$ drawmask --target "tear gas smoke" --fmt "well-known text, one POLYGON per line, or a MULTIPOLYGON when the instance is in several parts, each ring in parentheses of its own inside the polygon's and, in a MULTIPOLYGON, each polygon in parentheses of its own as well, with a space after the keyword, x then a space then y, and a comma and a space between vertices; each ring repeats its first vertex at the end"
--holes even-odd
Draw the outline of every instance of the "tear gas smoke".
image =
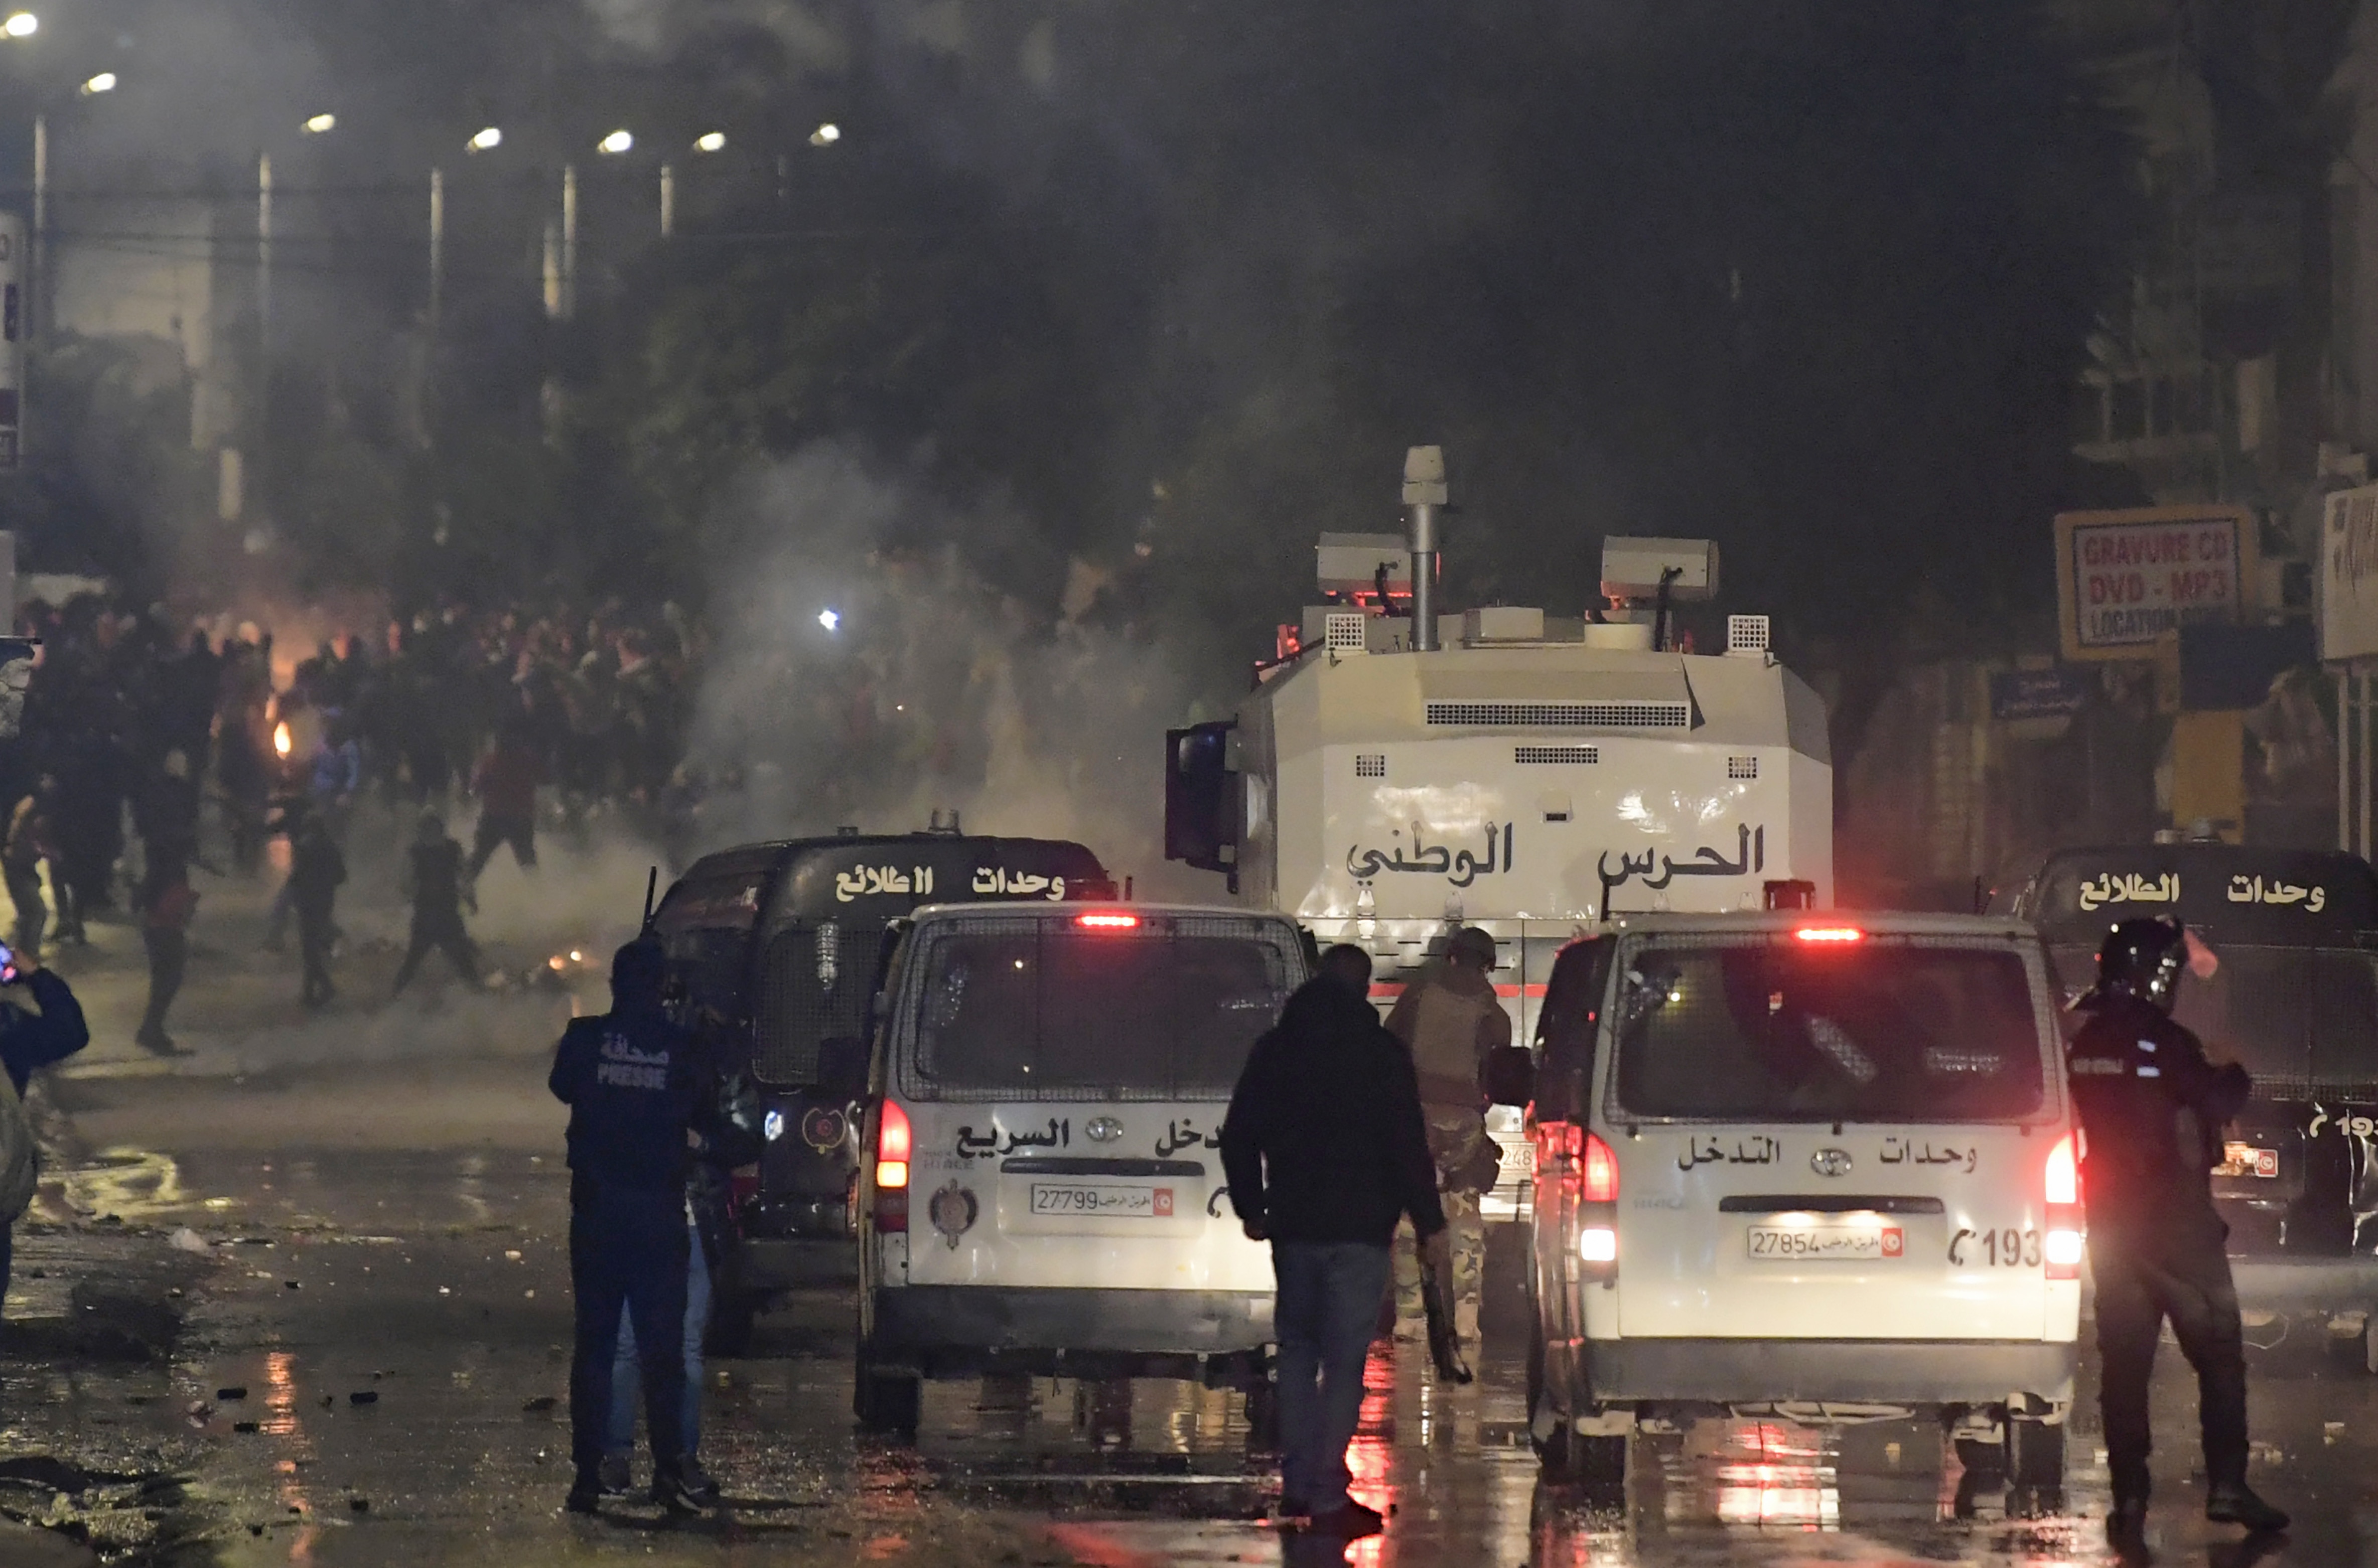
POLYGON ((939 808, 958 808, 968 832, 1075 838, 1148 891, 1213 897, 1212 880, 1165 867, 1160 849, 1162 731, 1192 710, 1199 680, 1152 640, 1109 624, 1099 592, 1065 592, 1099 575, 1052 551, 1027 521, 991 503, 961 512, 834 448, 813 448, 742 485, 714 569, 713 646, 691 729, 690 758, 715 785, 699 834, 703 846, 858 825, 870 832, 910 832, 939 808), (976 563, 997 555, 1014 591, 993 585, 976 563), (839 611, 838 630, 821 626, 819 603, 839 611))

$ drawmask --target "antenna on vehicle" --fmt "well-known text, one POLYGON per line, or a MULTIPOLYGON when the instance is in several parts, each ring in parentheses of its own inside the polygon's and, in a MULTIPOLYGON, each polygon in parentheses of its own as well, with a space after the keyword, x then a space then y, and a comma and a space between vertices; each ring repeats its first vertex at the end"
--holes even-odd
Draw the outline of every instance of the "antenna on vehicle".
POLYGON ((650 936, 654 921, 658 868, 655 864, 649 868, 646 892, 644 897, 641 934, 650 936))

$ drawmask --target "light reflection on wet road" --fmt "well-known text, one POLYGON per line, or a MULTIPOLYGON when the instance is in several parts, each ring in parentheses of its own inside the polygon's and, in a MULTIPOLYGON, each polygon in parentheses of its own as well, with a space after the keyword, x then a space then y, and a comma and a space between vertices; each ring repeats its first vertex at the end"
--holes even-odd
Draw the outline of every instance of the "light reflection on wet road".
MULTIPOLYGON (((1396 1565, 1959 1563, 2037 1565, 2103 1562, 2104 1477, 2089 1411, 2075 1429, 2064 1513, 2011 1520, 1995 1489, 1960 1501, 1960 1467, 1933 1428, 1909 1421, 1820 1432, 1767 1420, 1702 1424, 1687 1434, 1641 1438, 1623 1505, 1540 1485, 1525 1439, 1519 1366, 1498 1350, 1471 1389, 1438 1388, 1387 1347, 1375 1347, 1354 1459, 1358 1495, 1393 1514, 1387 1536, 1347 1549, 1283 1538, 1261 1521, 1277 1474, 1251 1444, 1239 1397, 1176 1383, 1006 1379, 933 1385, 914 1450, 858 1436, 847 1417, 850 1305, 833 1292, 806 1293, 764 1323, 756 1359, 712 1364, 703 1456, 733 1500, 721 1519, 671 1528, 637 1506, 588 1524, 558 1514, 567 1478, 565 1185, 558 1160, 497 1149, 424 1155, 280 1150, 272 1159, 199 1150, 176 1155, 182 1221, 228 1243, 162 1411, 205 1404, 197 1490, 225 1523, 210 1550, 222 1568, 271 1564, 879 1562, 1123 1565, 1281 1562, 1396 1565)), ((2299 1339, 2254 1360, 2258 1482, 2304 1520, 2278 1563, 2374 1562, 2378 1382, 2299 1339)), ((2159 1562, 2240 1568, 2235 1533, 2196 1521, 2192 1394, 2168 1347, 2157 1389, 2159 1562)))

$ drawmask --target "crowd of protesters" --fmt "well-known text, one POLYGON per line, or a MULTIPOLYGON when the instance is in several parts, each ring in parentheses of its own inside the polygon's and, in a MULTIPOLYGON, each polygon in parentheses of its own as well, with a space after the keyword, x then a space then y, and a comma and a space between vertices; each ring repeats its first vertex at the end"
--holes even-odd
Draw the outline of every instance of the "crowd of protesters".
POLYGON ((271 836, 289 838, 294 864, 274 909, 270 946, 296 914, 309 1003, 328 999, 332 899, 347 870, 341 854, 352 811, 366 797, 403 808, 440 839, 446 812, 475 808, 474 841, 460 871, 459 893, 505 845, 523 869, 534 868, 540 785, 571 822, 599 812, 623 812, 634 829, 667 842, 691 793, 679 759, 702 646, 691 623, 673 607, 638 616, 613 604, 594 608, 431 606, 364 635, 343 632, 303 652, 277 646, 270 629, 125 605, 89 592, 55 607, 36 601, 18 614, 18 632, 41 640, 17 737, 0 743, 0 796, 6 802, 0 868, 17 914, 16 946, 32 959, 47 941, 84 942, 89 922, 124 916, 139 926, 150 957, 151 996, 140 1039, 153 1049, 172 1049, 163 1021, 179 979, 197 898, 188 882, 193 864, 221 874, 257 875, 271 836), (42 892, 44 867, 57 919, 49 930, 42 892))

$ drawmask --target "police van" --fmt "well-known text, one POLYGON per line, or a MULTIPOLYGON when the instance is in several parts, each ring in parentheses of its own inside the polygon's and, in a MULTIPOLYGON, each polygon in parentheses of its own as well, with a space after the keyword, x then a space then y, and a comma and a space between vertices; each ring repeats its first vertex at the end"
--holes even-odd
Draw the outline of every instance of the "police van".
POLYGON ((837 835, 740 845, 702 857, 667 892, 653 918, 676 987, 725 1035, 725 1065, 742 1071, 757 1087, 764 1142, 758 1166, 737 1179, 732 1233, 713 1294, 712 1346, 720 1353, 739 1353, 759 1308, 782 1287, 850 1282, 858 1138, 850 1109, 863 1088, 873 997, 895 924, 920 904, 958 899, 1010 900, 1050 908, 1115 900, 1117 889, 1091 850, 1071 842, 965 834, 938 823, 920 833, 837 835))
POLYGON ((2006 909, 2039 928, 2063 995, 2077 996, 2094 981, 2097 943, 2115 922, 2142 916, 2177 915, 2215 950, 2219 966, 2211 977, 2182 976, 2175 1017, 2202 1038, 2212 1059, 2239 1061, 2254 1076, 2253 1095, 2230 1130, 2212 1191, 2228 1230, 2233 1270, 2242 1306, 2319 1323, 2378 1372, 2378 1183, 2369 1173, 2378 1169, 2378 877, 2362 858, 2345 853, 2183 843, 2058 850, 2002 898, 2006 909))
POLYGON ((991 1372, 1093 1377, 1173 1376, 1255 1389, 1265 1386, 1274 1284, 1267 1250, 1244 1237, 1230 1203, 1219 1149, 1227 1102, 1250 1048, 1312 971, 1308 939, 1286 917, 1250 911, 1116 904, 1085 908, 977 905, 920 910, 901 943, 887 983, 872 1071, 861 1182, 859 1326, 853 1406, 863 1424, 905 1432, 918 1424, 923 1381, 991 1372))
POLYGON ((1936 1413, 1962 1441, 2007 1443, 2001 1460, 2019 1487, 2060 1486, 2063 1420, 2072 1398, 2084 1237, 2078 1203, 2077 1154, 2043 951, 2030 928, 2012 919, 1826 912, 1707 916, 1628 915, 1566 947, 1555 964, 1540 1021, 1532 1111, 1537 1148, 1529 1382, 1531 1436, 1549 1470, 1604 1485, 1623 1479, 1629 1433, 1712 1416, 1768 1415, 1821 1423, 1936 1413))

